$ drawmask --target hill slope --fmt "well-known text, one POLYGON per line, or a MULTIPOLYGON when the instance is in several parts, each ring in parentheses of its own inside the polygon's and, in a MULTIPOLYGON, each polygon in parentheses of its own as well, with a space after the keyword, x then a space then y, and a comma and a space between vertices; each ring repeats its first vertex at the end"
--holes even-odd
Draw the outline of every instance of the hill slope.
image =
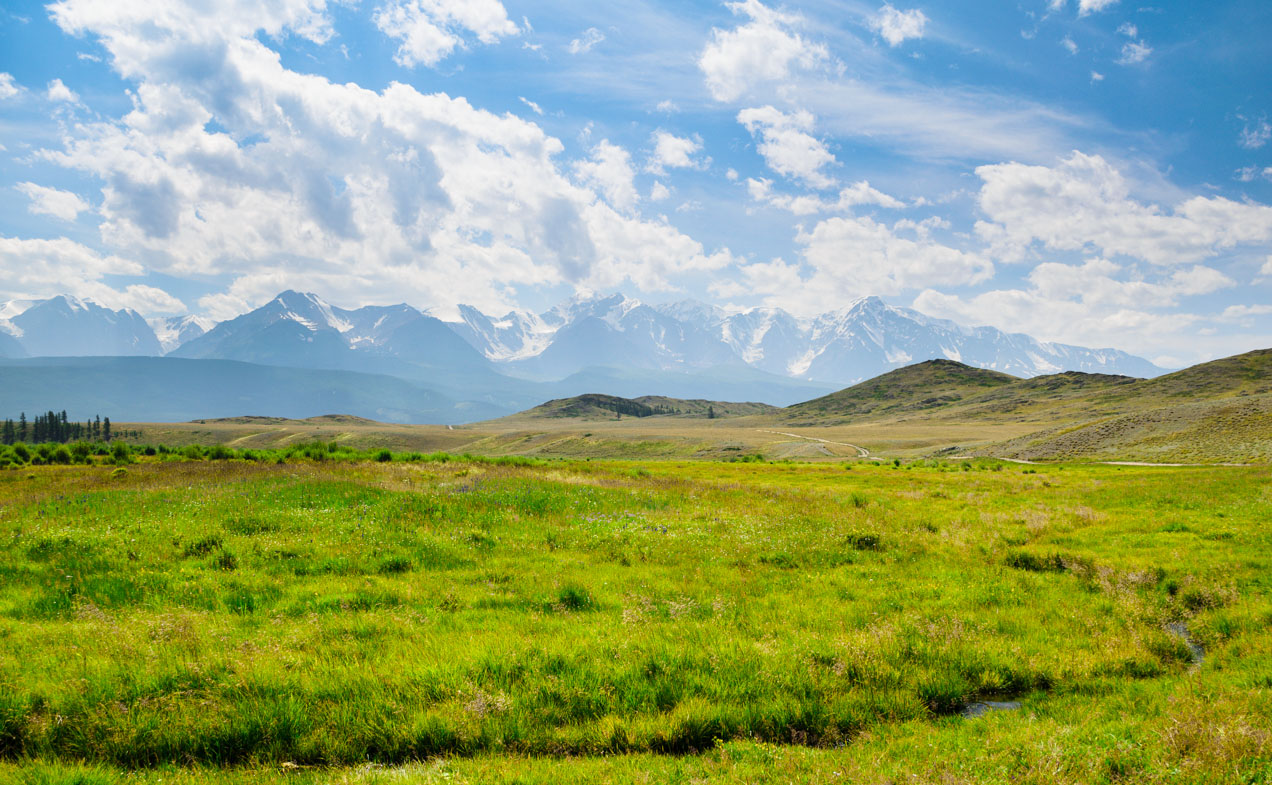
POLYGON ((992 389, 1007 386, 1022 380, 1008 374, 972 367, 950 360, 930 360, 901 368, 820 398, 786 407, 780 418, 794 424, 826 424, 851 418, 876 417, 912 412, 941 409, 992 389))
POLYGON ((767 404, 750 402, 740 403, 696 399, 690 400, 658 396, 646 396, 631 398, 600 394, 585 394, 578 396, 553 400, 508 418, 529 419, 557 419, 612 420, 622 416, 642 418, 646 417, 703 419, 712 417, 725 418, 774 413, 780 410, 767 404))

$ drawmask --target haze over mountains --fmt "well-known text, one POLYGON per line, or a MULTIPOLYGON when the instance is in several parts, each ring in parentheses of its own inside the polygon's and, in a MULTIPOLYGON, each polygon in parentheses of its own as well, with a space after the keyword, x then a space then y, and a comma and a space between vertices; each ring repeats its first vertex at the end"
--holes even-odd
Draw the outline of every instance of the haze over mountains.
MULTIPOLYGON (((798 319, 780 309, 727 310, 693 301, 650 306, 620 295, 577 298, 541 314, 516 312, 495 318, 463 305, 458 322, 445 322, 407 304, 341 309, 314 295, 286 291, 256 310, 218 324, 190 316, 147 321, 134 311, 109 309, 66 296, 35 302, 11 302, 0 306, 0 357, 158 357, 200 361, 232 361, 285 369, 332 370, 400 379, 427 393, 428 406, 402 406, 403 390, 396 390, 393 403, 375 407, 374 394, 359 397, 361 409, 345 413, 403 421, 460 422, 523 410, 544 401, 589 392, 633 397, 647 394, 789 405, 927 358, 945 358, 1024 377, 1069 370, 1153 377, 1163 371, 1145 360, 1113 349, 1092 349, 1047 343, 986 327, 968 328, 869 298, 812 319, 798 319)), ((311 416, 283 403, 285 409, 239 413, 311 416)), ((271 383, 285 400, 286 379, 273 376, 271 383)), ((110 364, 92 366, 100 376, 110 364)), ((369 391, 384 386, 366 379, 369 391)), ((207 411, 191 411, 191 416, 211 416, 207 411)))

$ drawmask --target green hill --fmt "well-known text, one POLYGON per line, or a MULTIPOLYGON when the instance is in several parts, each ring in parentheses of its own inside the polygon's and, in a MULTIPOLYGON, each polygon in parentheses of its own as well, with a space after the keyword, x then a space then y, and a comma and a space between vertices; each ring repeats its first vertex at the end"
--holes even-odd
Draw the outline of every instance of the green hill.
POLYGON ((780 416, 792 425, 809 424, 824 425, 867 417, 873 418, 942 409, 994 389, 1020 382, 1018 378, 1004 373, 972 367, 950 360, 932 360, 904 367, 820 398, 787 407, 780 416))
POLYGON ((736 417, 777 412, 778 408, 763 403, 710 401, 701 399, 683 399, 660 396, 646 396, 631 398, 600 394, 585 394, 577 396, 549 401, 539 406, 511 417, 526 419, 559 419, 612 420, 621 416, 641 418, 654 417, 689 418, 703 419, 712 417, 721 418, 736 417))

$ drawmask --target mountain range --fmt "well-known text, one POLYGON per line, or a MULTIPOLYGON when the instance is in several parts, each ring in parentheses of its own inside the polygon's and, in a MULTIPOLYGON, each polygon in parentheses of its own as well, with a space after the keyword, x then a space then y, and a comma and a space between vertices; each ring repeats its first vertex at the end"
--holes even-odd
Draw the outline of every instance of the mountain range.
MULTIPOLYGON (((802 401, 915 362, 940 357, 1023 377, 1069 370, 1151 377, 1164 372, 1144 359, 1111 349, 1089 349, 1045 342, 987 327, 966 327, 867 297, 833 312, 804 320, 772 307, 732 311, 692 301, 651 305, 620 295, 578 297, 540 314, 516 311, 495 318, 469 306, 459 306, 457 319, 446 321, 406 304, 343 309, 313 294, 285 291, 259 308, 218 324, 193 315, 148 321, 135 311, 112 309, 64 295, 41 301, 14 301, 0 305, 0 357, 155 357, 228 361, 291 369, 344 371, 399 379, 438 397, 413 413, 456 407, 438 421, 451 422, 476 414, 515 413, 547 400, 588 392, 631 397, 654 394, 690 399, 763 401, 780 406, 802 401)), ((393 405, 386 408, 401 413, 411 408, 393 405)))

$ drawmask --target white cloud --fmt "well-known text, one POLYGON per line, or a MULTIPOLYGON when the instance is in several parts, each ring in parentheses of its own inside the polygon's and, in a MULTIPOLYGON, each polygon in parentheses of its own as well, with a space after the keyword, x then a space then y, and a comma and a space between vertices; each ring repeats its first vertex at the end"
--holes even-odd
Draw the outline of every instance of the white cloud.
POLYGON ((1132 41, 1125 44, 1121 51, 1121 55, 1115 62, 1121 65, 1132 65, 1144 62, 1152 53, 1154 49, 1142 41, 1132 41))
POLYGON ((1092 83, 1103 81, 1106 77, 1102 74, 1093 70, 1090 75, 1092 83))
POLYGON ((1272 125, 1265 119, 1261 119, 1255 123, 1246 125, 1242 130, 1239 137, 1239 144, 1245 149, 1261 149, 1272 137, 1272 125))
POLYGON ((1078 54, 1079 48, 1075 41, 1069 36, 1065 36, 1061 41, 1061 45, 1071 54, 1078 54))
POLYGON ((598 29, 593 27, 586 30, 580 38, 573 39, 567 47, 567 51, 572 54, 579 54, 588 52, 597 45, 605 40, 605 35, 598 29))
POLYGON ((871 28, 894 48, 910 38, 922 38, 928 19, 922 11, 917 9, 901 11, 886 3, 870 21, 871 28))
POLYGON ((611 205, 626 212, 634 211, 639 200, 639 196, 633 182, 635 173, 631 163, 630 155, 626 150, 603 139, 592 151, 590 160, 577 162, 574 166, 576 176, 581 180, 599 190, 611 205))
POLYGON ((519 97, 519 100, 528 107, 536 114, 542 116, 544 113, 543 109, 535 102, 523 97, 519 97))
POLYGON ((1197 324, 1202 318, 1176 309, 1181 300, 1235 286, 1236 282, 1217 270, 1202 266, 1160 274, 1154 280, 1146 279, 1134 266, 1122 266, 1099 257, 1077 264, 1042 263, 1029 274, 1025 288, 990 290, 967 299, 927 288, 914 300, 914 308, 928 314, 972 324, 988 324, 1010 332, 1023 332, 1039 339, 1095 347, 1108 346, 1113 335, 1120 349, 1150 355, 1169 345, 1176 352, 1199 354, 1212 344, 1198 335, 1197 324))
POLYGON ((500 0, 396 0, 378 8, 374 15, 375 24, 386 35, 401 42, 393 60, 404 67, 422 65, 433 66, 457 49, 465 47, 465 33, 473 34, 482 44, 493 44, 503 37, 516 35, 521 31, 509 18, 500 0))
POLYGON ((1236 322, 1248 325, 1253 324, 1253 317, 1266 316, 1272 315, 1272 305, 1259 305, 1230 305, 1216 318, 1217 321, 1230 322, 1236 322))
POLYGON ((1217 255, 1223 249, 1272 243, 1272 208, 1254 203, 1239 203, 1220 197, 1192 197, 1168 211, 1133 199, 1124 176, 1100 156, 1076 152, 1053 167, 1013 163, 983 166, 975 170, 984 182, 977 200, 988 221, 977 224, 977 233, 990 244, 999 259, 1022 260, 1035 242, 1045 249, 1071 251, 1093 248, 1106 255, 1122 255, 1162 265, 1194 262, 1217 255))
POLYGON ((788 114, 770 106, 742 110, 737 116, 738 122, 745 126, 750 133, 760 139, 757 149, 771 169, 784 176, 797 179, 812 187, 826 189, 837 182, 822 171, 825 167, 835 164, 836 160, 823 143, 808 133, 815 126, 815 119, 811 113, 800 111, 788 114))
POLYGON ((671 190, 660 181, 655 181, 651 189, 649 199, 652 202, 660 202, 669 199, 671 195, 671 190))
POLYGON ((1269 255, 1261 270, 1260 274, 1264 276, 1272 276, 1272 255, 1269 255))
POLYGON ((713 29, 711 39, 699 57, 698 63, 713 97, 719 101, 733 101, 746 94, 758 84, 784 81, 798 69, 811 69, 829 60, 829 55, 825 45, 809 42, 793 29, 803 22, 800 16, 770 9, 758 0, 743 0, 726 4, 734 14, 748 16, 750 21, 732 30, 713 29))
POLYGON ((1133 39, 1138 37, 1138 29, 1136 25, 1128 22, 1125 22, 1116 29, 1118 33, 1133 39))
POLYGON ((800 315, 810 315, 835 309, 848 300, 871 294, 888 296, 933 285, 964 285, 982 282, 992 276, 993 263, 978 254, 967 253, 933 240, 928 231, 933 224, 922 226, 911 221, 900 221, 890 227, 869 217, 835 217, 820 222, 810 231, 800 230, 796 238, 802 249, 802 267, 778 260, 741 267, 741 282, 719 284, 712 290, 723 297, 743 294, 762 297, 769 306, 781 307, 800 315))
POLYGON ((98 37, 119 69, 135 82, 135 109, 119 121, 82 124, 70 130, 61 149, 43 151, 43 159, 90 174, 103 182, 100 232, 103 245, 146 260, 151 270, 167 274, 225 276, 233 283, 204 306, 222 309, 258 304, 287 287, 339 293, 351 302, 402 302, 445 309, 466 301, 486 311, 510 307, 520 287, 571 285, 601 289, 630 282, 643 289, 668 287, 668 276, 720 268, 733 259, 726 250, 711 251, 663 221, 644 221, 622 211, 633 200, 612 173, 622 167, 604 148, 580 172, 558 159, 565 146, 526 118, 478 110, 466 100, 393 83, 378 92, 286 69, 259 31, 278 37, 305 29, 321 39, 325 21, 318 3, 265 9, 265 20, 253 23, 256 5, 248 2, 161 4, 158 14, 141 14, 123 0, 70 0, 54 7, 54 17, 64 29, 98 37))
POLYGON ((21 88, 15 81, 12 75, 6 72, 0 72, 0 100, 7 99, 16 96, 21 92, 21 88))
POLYGON ((1118 2, 1118 0, 1079 0, 1078 4, 1079 12, 1079 16, 1084 16, 1094 12, 1098 12, 1118 2))
POLYGON ((55 102, 78 103, 80 98, 57 77, 48 83, 46 94, 47 99, 55 102))
POLYGON ((35 214, 47 214, 66 221, 75 221, 80 212, 90 210, 91 206, 74 193, 40 185, 29 182, 20 182, 15 187, 30 199, 29 211, 35 214))
POLYGON ((681 168, 702 169, 707 165, 707 161, 696 160, 694 156, 702 150, 702 141, 697 138, 679 137, 666 131, 658 130, 652 135, 651 140, 654 145, 654 150, 646 167, 647 171, 657 174, 665 174, 667 169, 681 168))
POLYGON ((670 114, 678 112, 679 108, 677 104, 669 99, 664 99, 657 104, 656 111, 663 113, 670 114))
POLYGON ((163 290, 144 285, 129 285, 121 291, 103 283, 103 277, 117 275, 133 276, 143 274, 144 268, 135 262, 113 255, 104 255, 66 238, 49 240, 0 237, 0 300, 17 299, 42 299, 64 294, 95 301, 112 309, 131 308, 147 314, 180 312, 186 309, 182 303, 163 290))
POLYGON ((893 209, 904 208, 904 204, 893 197, 874 188, 866 181, 860 181, 842 189, 834 201, 824 200, 814 195, 791 196, 773 191, 771 179, 747 179, 748 192, 753 199, 790 212, 796 215, 809 215, 821 213, 846 213, 859 206, 877 206, 893 209))

